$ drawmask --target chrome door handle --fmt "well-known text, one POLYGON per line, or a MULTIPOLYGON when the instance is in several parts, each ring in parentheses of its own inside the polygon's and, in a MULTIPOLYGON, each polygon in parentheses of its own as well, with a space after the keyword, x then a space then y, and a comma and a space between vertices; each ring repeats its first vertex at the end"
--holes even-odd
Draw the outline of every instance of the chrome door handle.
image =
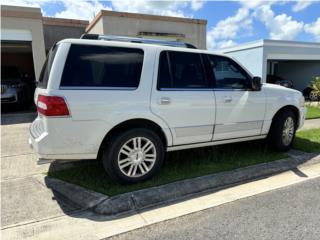
POLYGON ((224 102, 227 102, 228 103, 232 101, 232 97, 224 97, 224 102))
POLYGON ((160 104, 163 105, 167 105, 171 103, 171 99, 167 97, 161 97, 160 100, 160 104))

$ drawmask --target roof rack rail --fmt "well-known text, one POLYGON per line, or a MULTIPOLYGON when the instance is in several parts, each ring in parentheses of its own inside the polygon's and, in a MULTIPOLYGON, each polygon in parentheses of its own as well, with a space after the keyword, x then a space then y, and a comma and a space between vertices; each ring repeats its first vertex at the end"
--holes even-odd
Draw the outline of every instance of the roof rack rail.
POLYGON ((101 40, 110 41, 118 41, 125 42, 140 43, 151 44, 168 46, 175 47, 180 47, 196 49, 197 48, 193 45, 189 43, 177 41, 168 40, 164 40, 150 39, 134 37, 119 36, 109 35, 89 34, 82 34, 80 38, 81 39, 101 40))

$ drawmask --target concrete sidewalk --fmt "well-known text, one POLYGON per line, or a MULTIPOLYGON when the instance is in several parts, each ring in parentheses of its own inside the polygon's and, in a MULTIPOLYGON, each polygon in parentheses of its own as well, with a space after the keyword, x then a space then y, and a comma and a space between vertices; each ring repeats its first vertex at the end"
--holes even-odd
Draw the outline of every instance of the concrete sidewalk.
MULTIPOLYGON (((46 175, 42 174, 48 171, 50 164, 40 165, 36 165, 36 157, 28 145, 28 130, 30 123, 1 125, 1 214, 1 229, 13 226, 34 222, 45 219, 55 218, 79 210, 79 207, 63 199, 59 199, 45 184, 43 180, 46 175)), ((62 164, 58 167, 63 168, 70 167, 70 164, 62 164)))
POLYGON ((304 126, 299 130, 306 130, 316 128, 320 128, 320 119, 307 119, 309 120, 305 120, 304 126))

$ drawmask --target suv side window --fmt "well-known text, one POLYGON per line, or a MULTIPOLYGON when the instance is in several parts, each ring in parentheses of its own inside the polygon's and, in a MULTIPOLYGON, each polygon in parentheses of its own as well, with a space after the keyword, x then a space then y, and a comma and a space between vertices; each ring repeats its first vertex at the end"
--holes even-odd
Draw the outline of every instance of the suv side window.
POLYGON ((201 54, 195 53, 180 52, 168 51, 163 51, 160 55, 159 63, 158 82, 158 89, 200 89, 209 87, 205 72, 204 66, 202 60, 201 54))
POLYGON ((143 62, 143 50, 139 49, 126 48, 102 46, 80 45, 73 44, 70 48, 63 73, 60 86, 65 87, 105 87, 128 88, 137 88, 140 80, 143 62))
POLYGON ((251 79, 250 81, 250 76, 235 62, 231 59, 225 57, 212 55, 208 55, 209 62, 213 73, 215 78, 215 86, 216 88, 227 89, 241 89, 245 90, 248 89, 251 79))

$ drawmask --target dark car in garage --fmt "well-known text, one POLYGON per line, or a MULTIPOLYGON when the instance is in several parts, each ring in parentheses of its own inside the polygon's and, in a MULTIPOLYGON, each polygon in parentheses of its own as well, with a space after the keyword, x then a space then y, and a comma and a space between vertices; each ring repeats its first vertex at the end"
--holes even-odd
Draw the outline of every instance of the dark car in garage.
POLYGON ((27 75, 23 74, 18 67, 14 66, 1 66, 1 104, 10 104, 18 106, 27 106, 32 100, 35 87, 34 81, 30 80, 27 75))
POLYGON ((293 88, 293 82, 290 80, 283 79, 282 77, 274 75, 269 75, 268 73, 267 78, 267 83, 275 84, 289 88, 293 88))

